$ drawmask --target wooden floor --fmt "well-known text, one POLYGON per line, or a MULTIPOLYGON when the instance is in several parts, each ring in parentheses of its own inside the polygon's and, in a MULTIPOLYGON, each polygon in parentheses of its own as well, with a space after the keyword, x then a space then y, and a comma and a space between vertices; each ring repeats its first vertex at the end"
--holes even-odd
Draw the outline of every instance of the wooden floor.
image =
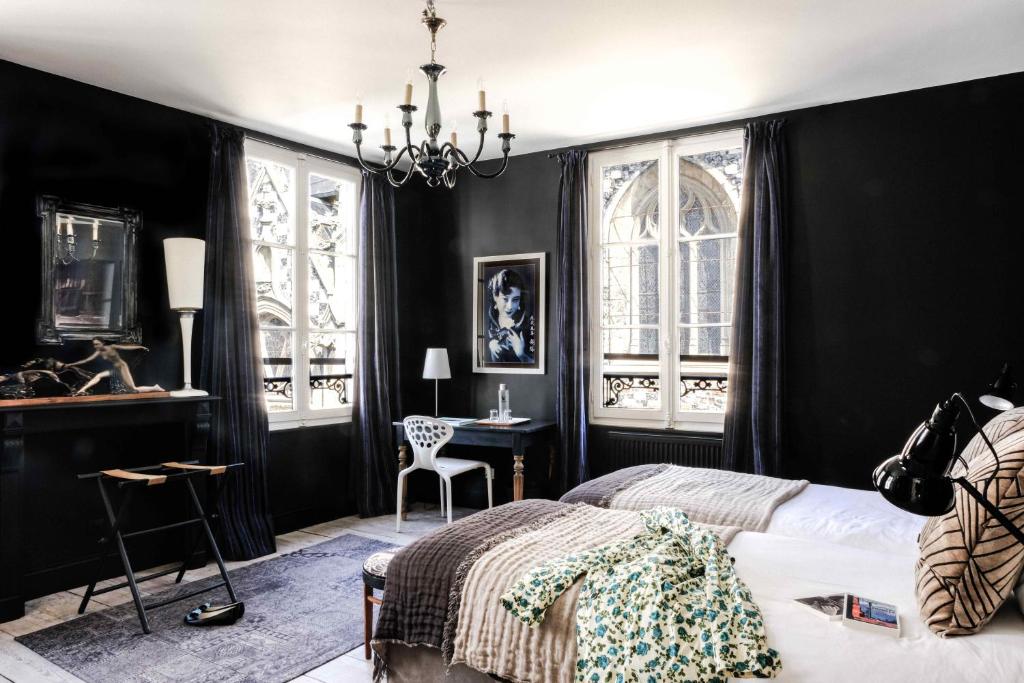
MULTIPOLYGON (((0 683, 82 683, 80 679, 49 662, 15 641, 15 637, 76 618, 78 605, 85 590, 85 586, 33 600, 26 604, 26 615, 21 619, 0 624, 0 683)), ((315 544, 344 533, 354 533, 400 545, 412 542, 445 522, 436 506, 415 505, 404 522, 401 535, 395 532, 393 515, 364 519, 347 517, 277 536, 277 554, 246 562, 227 562, 229 570, 265 560, 315 544)), ((362 644, 357 648, 293 680, 297 683, 362 683, 371 681, 371 665, 363 657, 362 644)), ((130 592, 125 588, 92 598, 94 603, 109 606, 131 601, 130 592)), ((172 575, 145 583, 144 595, 159 591, 174 583, 172 575)), ((217 573, 216 564, 210 563, 205 568, 186 572, 185 581, 196 580, 217 573)), ((467 509, 453 508, 454 517, 463 517, 475 511, 467 509)), ((110 585, 119 581, 114 579, 98 585, 110 585)))

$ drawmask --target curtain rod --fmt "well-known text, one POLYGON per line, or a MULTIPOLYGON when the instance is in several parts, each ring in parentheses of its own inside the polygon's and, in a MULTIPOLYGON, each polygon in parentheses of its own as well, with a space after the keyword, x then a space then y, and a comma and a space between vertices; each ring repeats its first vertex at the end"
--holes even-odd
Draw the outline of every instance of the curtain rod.
POLYGON ((557 151, 546 154, 548 158, 555 158, 561 153, 575 149, 584 150, 588 152, 597 152, 609 150, 627 148, 664 140, 674 139, 691 135, 711 134, 728 130, 743 129, 747 123, 775 119, 785 121, 785 116, 766 115, 746 119, 696 126, 664 132, 649 134, 628 138, 559 148, 557 151))
POLYGON ((246 138, 257 142, 289 151, 299 153, 322 160, 345 164, 358 168, 355 159, 340 153, 333 153, 326 150, 321 150, 305 144, 291 141, 286 141, 280 138, 254 132, 243 128, 244 133, 246 138), (338 154, 335 158, 324 154, 338 154))

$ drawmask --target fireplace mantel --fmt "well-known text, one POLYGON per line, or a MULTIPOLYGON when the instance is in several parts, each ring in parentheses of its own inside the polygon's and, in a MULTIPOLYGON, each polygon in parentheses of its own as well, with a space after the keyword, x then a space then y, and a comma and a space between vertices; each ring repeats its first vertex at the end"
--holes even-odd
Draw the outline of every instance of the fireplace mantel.
POLYGON ((49 543, 69 543, 70 534, 85 533, 93 545, 102 530, 80 519, 86 512, 76 508, 96 492, 73 489, 76 474, 117 466, 128 467, 181 459, 205 460, 211 413, 219 398, 207 396, 178 398, 165 396, 131 400, 119 399, 61 403, 5 402, 0 408, 0 622, 22 617, 26 598, 75 587, 89 582, 85 571, 90 561, 83 538, 74 538, 84 548, 80 556, 63 557, 59 560, 39 559, 49 543), (110 435, 125 434, 125 443, 145 441, 145 435, 137 432, 175 423, 184 426, 177 445, 155 437, 147 448, 122 453, 109 445, 120 440, 110 435), (40 501, 49 501, 48 515, 32 514, 28 509, 39 510, 40 501), (100 447, 90 448, 92 434, 105 434, 100 447))

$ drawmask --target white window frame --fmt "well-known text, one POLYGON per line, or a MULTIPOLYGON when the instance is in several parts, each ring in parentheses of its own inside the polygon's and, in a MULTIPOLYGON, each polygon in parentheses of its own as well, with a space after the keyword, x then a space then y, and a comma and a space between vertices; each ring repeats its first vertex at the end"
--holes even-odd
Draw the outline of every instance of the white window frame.
MULTIPOLYGON (((294 225, 295 239, 293 249, 293 319, 291 327, 274 328, 293 333, 293 343, 291 372, 294 410, 268 413, 270 431, 351 422, 352 404, 357 393, 357 372, 359 358, 355 351, 350 366, 353 376, 349 385, 349 405, 330 409, 313 409, 309 407, 311 398, 309 341, 312 330, 309 324, 309 211, 309 192, 311 175, 325 176, 354 183, 352 226, 357 229, 361 174, 353 167, 247 138, 245 145, 245 156, 275 162, 295 169, 295 191, 296 201, 294 225)), ((351 297, 357 325, 344 332, 357 334, 358 320, 356 292, 352 290, 351 297)), ((250 240, 254 244, 265 244, 282 249, 282 245, 250 240)), ((356 263, 362 245, 356 244, 356 263)))
MULTIPOLYGON (((680 375, 681 369, 679 336, 680 320, 678 300, 679 252, 678 243, 679 157, 742 146, 742 129, 736 129, 591 153, 588 162, 589 204, 588 287, 591 351, 590 422, 597 425, 628 426, 721 434, 724 424, 724 414, 679 410, 680 375), (656 159, 659 173, 659 339, 660 355, 658 368, 661 405, 656 409, 619 408, 603 406, 603 358, 601 318, 601 292, 602 206, 601 167, 637 162, 656 159)), ((727 364, 708 364, 707 368, 727 373, 727 364)))

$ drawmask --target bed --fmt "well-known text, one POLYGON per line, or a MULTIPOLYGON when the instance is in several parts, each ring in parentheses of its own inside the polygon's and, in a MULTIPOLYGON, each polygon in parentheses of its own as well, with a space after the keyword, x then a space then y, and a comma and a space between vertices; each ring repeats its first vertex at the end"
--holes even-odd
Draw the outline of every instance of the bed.
MULTIPOLYGON (((924 520, 889 506, 873 492, 818 485, 766 483, 782 492, 770 505, 770 513, 754 512, 758 530, 721 527, 737 571, 763 612, 769 644, 780 652, 784 663, 780 681, 1024 680, 1024 620, 1014 604, 1006 604, 983 632, 969 637, 942 639, 932 634, 918 616, 914 591, 915 540, 924 520), (901 615, 903 634, 899 639, 854 630, 813 615, 792 598, 850 591, 896 603, 901 615)), ((572 631, 543 637, 521 629, 505 630, 500 613, 474 614, 468 605, 497 600, 498 588, 545 559, 630 532, 631 505, 618 510, 610 499, 600 508, 580 501, 580 491, 559 501, 523 501, 485 511, 429 535, 402 550, 415 567, 431 567, 417 582, 390 575, 374 643, 381 669, 393 683, 442 680, 457 683, 481 683, 499 678, 521 681, 573 680, 563 662, 575 660, 572 631), (435 634, 412 625, 411 612, 426 609, 435 621, 435 634), (433 604, 425 598, 427 584, 439 584, 433 604), (444 573, 456 545, 457 569, 444 573), (464 528, 474 523, 480 531, 476 537, 464 528), (437 621, 444 624, 442 637, 436 635, 437 621), (562 536, 546 530, 560 525, 562 536)), ((634 473, 625 472, 589 488, 591 493, 609 484, 618 492, 634 473)), ((683 510, 694 501, 675 500, 683 510)), ((571 593, 558 599, 572 602, 571 593)), ((665 503, 664 499, 635 503, 665 503)))

